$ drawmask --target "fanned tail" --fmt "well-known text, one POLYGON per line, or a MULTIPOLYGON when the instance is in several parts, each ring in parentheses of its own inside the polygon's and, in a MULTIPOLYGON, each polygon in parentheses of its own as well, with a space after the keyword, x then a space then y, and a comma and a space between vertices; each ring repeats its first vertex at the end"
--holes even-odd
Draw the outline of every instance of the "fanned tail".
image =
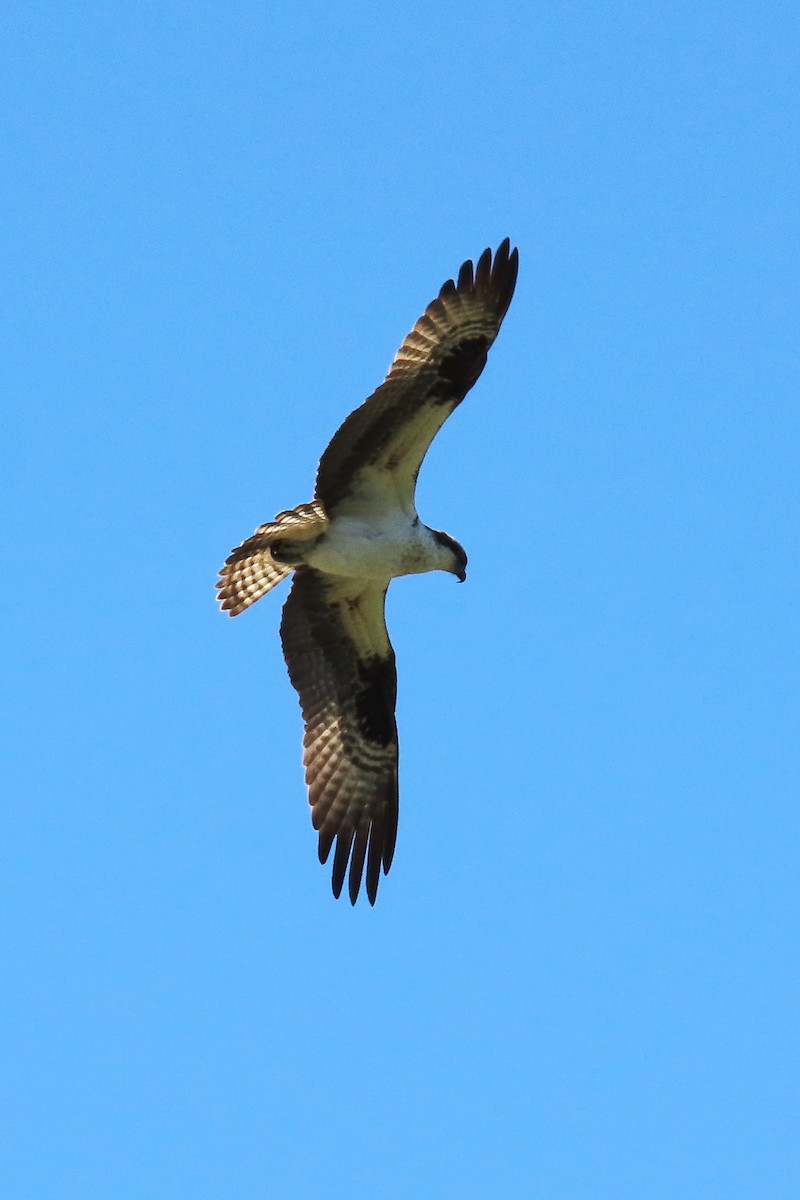
POLYGON ((329 522, 323 506, 318 500, 278 514, 274 521, 260 526, 254 533, 231 552, 220 572, 220 579, 216 586, 221 609, 231 616, 236 616, 264 595, 294 570, 298 562, 277 561, 271 550, 275 543, 287 541, 303 543, 317 538, 327 529, 329 522))

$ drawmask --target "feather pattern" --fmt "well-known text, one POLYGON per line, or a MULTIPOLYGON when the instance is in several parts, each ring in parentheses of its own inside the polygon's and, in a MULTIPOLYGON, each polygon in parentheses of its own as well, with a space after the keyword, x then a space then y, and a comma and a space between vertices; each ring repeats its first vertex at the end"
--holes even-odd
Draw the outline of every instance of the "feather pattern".
POLYGON ((292 542, 306 543, 320 536, 328 528, 328 521, 321 503, 312 502, 278 514, 274 521, 262 525, 247 539, 231 552, 221 570, 217 588, 221 608, 232 616, 236 616, 259 599, 291 572, 296 564, 276 560, 272 553, 277 543, 288 539, 292 542))
POLYGON ((463 579, 467 554, 450 536, 421 525, 413 504, 417 475, 433 437, 479 377, 514 293, 519 257, 506 238, 493 255, 490 249, 462 265, 456 281, 448 280, 405 338, 382 385, 339 427, 319 462, 314 501, 281 513, 238 546, 227 559, 217 584, 222 610, 236 616, 294 570, 293 586, 282 611, 281 638, 291 681, 298 694, 304 720, 303 761, 320 861, 326 863, 333 849, 332 884, 338 898, 347 878, 349 898, 355 904, 364 878, 370 904, 375 902, 381 870, 388 872, 394 852, 398 817, 398 757, 395 659, 385 624, 385 593, 393 576, 443 568, 463 579))
POLYGON ((330 577, 307 567, 299 567, 283 611, 281 637, 290 678, 299 695, 305 726, 303 758, 314 827, 319 833, 319 861, 325 862, 336 840, 332 878, 334 894, 339 897, 349 865, 348 891, 353 904, 359 893, 365 861, 367 894, 371 904, 375 902, 381 865, 386 872, 391 864, 396 836, 398 808, 398 745, 395 719, 396 685, 395 659, 386 628, 384 613, 385 587, 354 579, 330 577))
POLYGON ((405 338, 382 385, 346 419, 332 439, 319 464, 315 493, 330 517, 347 510, 401 505, 407 511, 412 510, 417 473, 434 435, 480 376, 513 294, 518 270, 518 253, 505 238, 494 255, 486 248, 475 266, 469 260, 462 265, 456 282, 448 280, 405 338))

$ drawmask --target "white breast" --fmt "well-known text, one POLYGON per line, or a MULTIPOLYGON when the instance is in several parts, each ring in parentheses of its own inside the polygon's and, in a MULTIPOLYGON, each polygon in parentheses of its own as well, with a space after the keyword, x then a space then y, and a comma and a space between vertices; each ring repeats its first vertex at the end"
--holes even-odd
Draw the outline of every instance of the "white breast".
POLYGON ((352 517, 336 517, 327 532, 306 559, 309 565, 330 574, 388 581, 395 576, 417 573, 438 569, 441 565, 440 548, 426 527, 406 514, 396 511, 375 521, 368 521, 352 517))

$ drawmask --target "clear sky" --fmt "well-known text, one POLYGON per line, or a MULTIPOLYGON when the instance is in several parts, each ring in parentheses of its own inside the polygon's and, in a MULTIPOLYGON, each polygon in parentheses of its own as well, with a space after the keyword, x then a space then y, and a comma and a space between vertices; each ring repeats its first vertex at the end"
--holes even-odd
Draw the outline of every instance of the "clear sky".
POLYGON ((556 1200, 781 1200, 800 1194, 798 1099, 798 416, 799 10, 795 3, 311 3, 88 3, 18 5, 5 16, 0 68, 4 422, 3 819, 3 1193, 15 1200, 303 1200, 527 1197, 556 1200), (279 510, 311 498, 316 461, 339 422, 381 379, 400 341, 445 278, 508 234, 521 250, 518 291, 482 379, 436 441, 419 482, 421 518, 459 538, 471 559, 465 587, 444 574, 401 580, 391 587, 387 614, 400 668, 401 810, 397 855, 374 908, 333 901, 311 827, 300 765, 301 720, 277 640, 282 592, 233 622, 217 613, 212 585, 228 550, 279 510))

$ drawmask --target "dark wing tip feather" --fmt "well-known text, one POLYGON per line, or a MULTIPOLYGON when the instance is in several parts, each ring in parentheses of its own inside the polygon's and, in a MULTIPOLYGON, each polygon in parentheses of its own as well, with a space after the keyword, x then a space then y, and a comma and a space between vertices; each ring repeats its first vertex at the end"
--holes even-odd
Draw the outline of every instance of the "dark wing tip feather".
POLYGON ((472 289, 473 284, 473 265, 471 260, 466 260, 462 265, 459 271, 458 278, 458 290, 464 290, 472 289))
MULTIPOLYGON (((478 260, 475 271, 475 283, 477 287, 484 288, 489 283, 491 276, 492 254, 491 248, 487 247, 483 251, 478 260)), ((501 252, 502 246, 495 256, 495 260, 501 252)))
MULTIPOLYGON (((333 828, 327 828, 322 828, 319 833, 318 850, 318 855, 320 863, 324 865, 327 861, 337 831, 333 828)), ((314 824, 315 810, 312 809, 312 825, 314 824)))
POLYGON ((343 828, 338 833, 332 873, 332 888, 334 897, 338 899, 341 893, 347 868, 348 861, 355 831, 351 828, 343 828))
POLYGON ((384 835, 382 851, 382 860, 384 873, 387 874, 392 864, 396 844, 397 834, 397 809, 395 805, 395 809, 390 814, 391 824, 386 830, 384 835))
POLYGON ((510 241, 506 237, 495 254, 492 275, 493 285, 497 287, 498 297, 501 307, 502 317, 506 313, 511 302, 514 292, 518 275, 519 261, 519 253, 517 247, 510 251, 510 241))
POLYGON ((366 872, 366 887, 368 899, 371 905, 375 904, 385 841, 385 828, 382 817, 374 820, 372 829, 370 833, 366 872))
POLYGON ((370 831, 371 821, 368 819, 361 822, 356 832, 353 844, 348 885, 351 904, 355 905, 360 890, 370 831))

